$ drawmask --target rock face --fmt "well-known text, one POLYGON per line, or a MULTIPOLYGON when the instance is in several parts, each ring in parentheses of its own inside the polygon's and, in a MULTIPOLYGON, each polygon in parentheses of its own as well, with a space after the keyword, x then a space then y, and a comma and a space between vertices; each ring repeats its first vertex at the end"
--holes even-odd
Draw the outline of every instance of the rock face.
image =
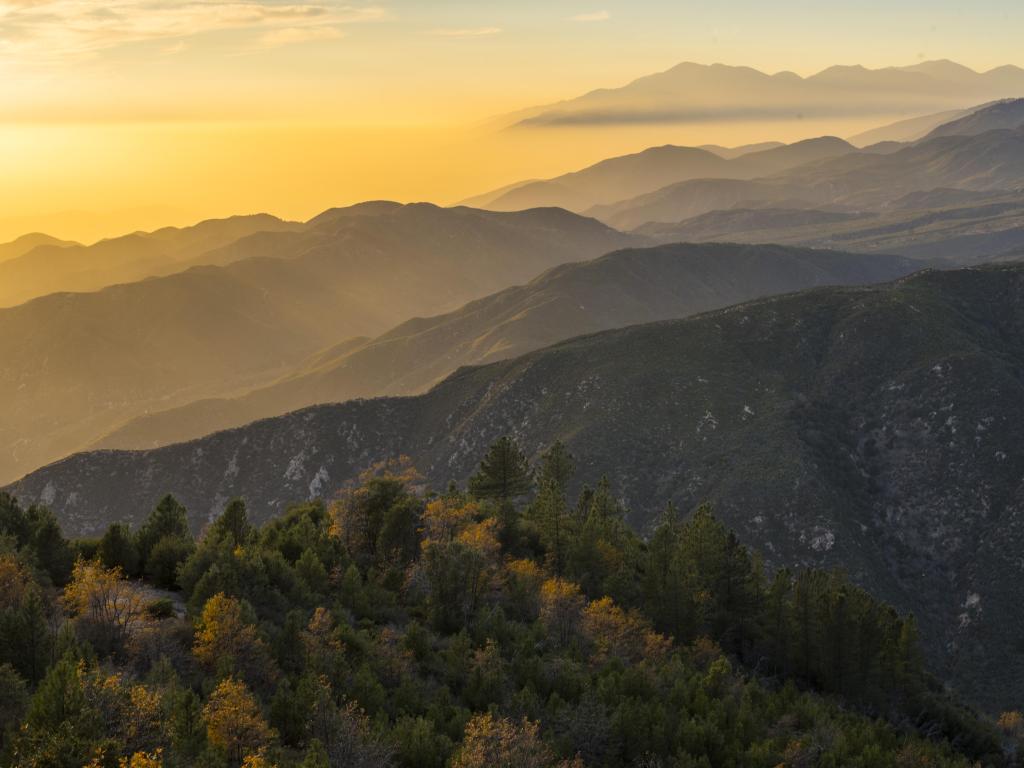
POLYGON ((839 566, 872 592, 917 615, 937 673, 956 684, 966 696, 993 708, 1011 706, 1024 691, 1024 615, 1018 610, 1024 539, 1024 450, 1019 428, 1024 418, 1024 266, 1006 266, 946 272, 924 272, 881 287, 823 289, 750 303, 682 320, 644 325, 577 338, 509 361, 460 370, 423 396, 319 406, 187 443, 146 452, 102 452, 78 455, 36 472, 11 488, 23 501, 48 503, 72 532, 95 533, 114 520, 140 521, 162 493, 173 492, 188 506, 198 529, 232 496, 244 496, 259 521, 278 513, 290 502, 330 495, 371 461, 407 453, 434 484, 468 477, 488 444, 504 433, 514 434, 531 454, 560 437, 579 459, 581 481, 593 482, 605 472, 631 509, 631 523, 643 531, 669 499, 686 509, 709 499, 723 519, 773 564, 839 566))

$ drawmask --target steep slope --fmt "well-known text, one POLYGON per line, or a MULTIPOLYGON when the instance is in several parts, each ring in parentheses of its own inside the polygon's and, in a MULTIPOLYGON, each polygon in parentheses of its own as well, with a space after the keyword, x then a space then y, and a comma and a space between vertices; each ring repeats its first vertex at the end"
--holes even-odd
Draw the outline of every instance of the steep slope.
POLYGON ((679 245, 616 252, 592 261, 559 266, 528 283, 473 302, 454 312, 431 318, 410 320, 371 341, 354 340, 321 355, 277 382, 236 398, 206 400, 137 418, 96 444, 105 448, 148 448, 188 439, 315 404, 382 395, 421 393, 458 367, 502 360, 575 336, 633 324, 685 316, 757 298, 822 285, 863 284, 886 281, 915 270, 920 265, 907 259, 777 247, 710 244, 701 246, 679 245))
POLYGON ((1024 129, 991 131, 971 136, 939 136, 892 153, 855 152, 798 166, 773 176, 747 181, 697 180, 679 183, 617 204, 590 209, 587 213, 622 229, 632 229, 651 222, 673 222, 718 209, 733 207, 752 207, 748 204, 756 201, 758 207, 815 207, 839 205, 854 209, 876 209, 911 193, 942 188, 987 192, 1016 189, 1024 186, 1024 129))
POLYGON ((876 144, 889 142, 906 143, 921 139, 937 127, 970 114, 972 110, 955 109, 905 119, 851 136, 847 140, 854 146, 864 148, 876 144))
POLYGON ((205 221, 188 228, 166 228, 149 233, 140 232, 99 242, 90 246, 62 243, 43 243, 0 265, 0 307, 19 304, 39 296, 62 291, 92 291, 111 285, 179 271, 195 264, 224 264, 224 260, 206 254, 241 238, 258 232, 293 231, 301 228, 301 224, 284 221, 264 214, 205 221))
POLYGON ((520 210, 534 207, 555 206, 579 212, 596 205, 607 204, 659 189, 671 184, 697 178, 747 179, 774 174, 808 162, 841 155, 855 150, 852 146, 835 137, 821 137, 786 145, 774 146, 724 157, 713 148, 696 148, 673 146, 653 147, 636 154, 607 159, 590 167, 549 180, 528 182, 473 198, 468 203, 493 210, 520 210))
POLYGON ((508 119, 516 129, 582 126, 692 124, 744 120, 756 121, 792 119, 799 114, 803 119, 832 118, 849 115, 890 117, 925 114, 961 108, 994 99, 1018 96, 1024 89, 1024 71, 1016 67, 1002 67, 982 74, 950 62, 926 62, 909 67, 891 67, 873 70, 858 66, 834 66, 805 79, 789 71, 771 75, 749 68, 716 64, 708 66, 687 62, 616 88, 599 89, 570 100, 526 110, 508 119))
POLYGON ((727 238, 743 242, 767 242, 823 248, 837 248, 865 253, 889 253, 962 265, 1001 257, 1009 250, 1024 246, 1024 194, 986 193, 946 189, 937 189, 908 195, 887 205, 881 212, 852 213, 806 209, 740 208, 712 211, 675 224, 656 223, 642 226, 636 231, 658 242, 711 241, 727 238))
POLYGON ((279 513, 289 501, 330 494, 377 458, 407 454, 435 485, 467 477, 487 445, 503 433, 514 434, 532 455, 559 437, 578 456, 582 478, 591 483, 606 472, 632 510, 631 522, 644 530, 669 499, 686 508, 710 499, 728 525, 778 564, 839 566, 872 592, 916 614, 937 669, 975 699, 996 708, 1010 706, 1024 693, 1024 660, 1017 650, 1024 628, 1019 606, 1020 552, 1024 544, 1024 456, 1018 431, 1024 412, 1024 266, 922 273, 882 287, 815 290, 682 319, 586 336, 505 362, 458 371, 424 396, 320 406, 195 441, 146 452, 101 452, 78 455, 34 473, 11 488, 23 501, 49 503, 71 532, 95 532, 115 520, 137 521, 162 493, 174 492, 188 505, 197 527, 220 509, 225 499, 242 494, 258 520, 279 513))
POLYGON ((926 136, 925 140, 942 136, 963 136, 976 135, 995 130, 1013 130, 1024 126, 1024 99, 1010 99, 980 108, 967 115, 938 126, 926 136))
POLYGON ((115 286, 94 293, 54 294, 0 312, 0 403, 0 478, 7 480, 89 444, 133 416, 203 398, 233 394, 280 377, 311 354, 346 337, 378 334, 409 316, 452 310, 469 300, 525 280, 557 264, 595 257, 635 241, 598 223, 561 211, 545 210, 506 214, 395 204, 329 212, 298 231, 264 233, 247 237, 234 255, 251 254, 223 267, 197 267, 171 276, 115 286))

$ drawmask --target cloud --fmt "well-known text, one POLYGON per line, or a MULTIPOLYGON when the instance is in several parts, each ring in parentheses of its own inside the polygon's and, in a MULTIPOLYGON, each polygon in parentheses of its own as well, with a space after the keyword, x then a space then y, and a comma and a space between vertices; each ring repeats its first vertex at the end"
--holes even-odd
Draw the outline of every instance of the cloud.
POLYGON ((267 32, 259 38, 259 42, 263 47, 272 48, 306 42, 337 39, 343 36, 343 31, 337 27, 329 26, 308 26, 304 27, 288 27, 276 29, 267 32))
POLYGON ((429 34, 442 37, 461 38, 484 37, 500 34, 502 30, 498 27, 480 27, 476 28, 458 28, 452 29, 450 28, 430 30, 429 34))
POLYGON ((596 12, 582 13, 571 17, 571 21, 584 22, 595 22, 606 21, 611 18, 611 14, 606 10, 594 11, 596 12))
POLYGON ((376 7, 342 5, 336 0, 285 2, 278 0, 0 0, 0 55, 12 55, 24 59, 77 59, 128 43, 188 38, 207 33, 229 30, 254 30, 260 44, 271 47, 296 42, 328 39, 340 36, 339 25, 383 17, 384 11, 376 7))

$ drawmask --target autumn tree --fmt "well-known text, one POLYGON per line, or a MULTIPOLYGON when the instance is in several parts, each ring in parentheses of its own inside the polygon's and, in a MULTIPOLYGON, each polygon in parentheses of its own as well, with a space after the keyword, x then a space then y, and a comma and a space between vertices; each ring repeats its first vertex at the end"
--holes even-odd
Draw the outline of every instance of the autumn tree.
POLYGON ((583 611, 581 625, 582 633, 593 645, 592 659, 599 663, 610 658, 617 658, 629 663, 636 663, 644 659, 655 660, 664 656, 671 647, 671 641, 653 630, 649 621, 637 611, 621 609, 610 597, 605 597, 588 604, 583 611))
POLYGON ((207 725, 207 737, 210 744, 224 752, 233 765, 240 765, 246 756, 257 752, 271 741, 274 735, 264 719, 257 701, 244 683, 229 677, 220 682, 211 695, 203 710, 203 715, 207 725))
POLYGON ((137 585, 127 580, 120 568, 108 569, 98 562, 79 559, 74 565, 71 583, 65 588, 63 602, 75 619, 78 630, 99 651, 109 653, 122 651, 133 634, 146 619, 145 608, 146 602, 142 592, 137 585))
POLYGON ((475 715, 466 725, 462 745, 452 762, 452 768, 550 768, 558 763, 551 749, 540 739, 538 723, 524 719, 518 723, 506 718, 497 718, 491 713, 475 715))
POLYGON ((429 591, 428 602, 436 625, 441 628, 453 628, 461 625, 475 612, 482 597, 492 585, 498 568, 501 548, 498 538, 498 522, 492 517, 477 519, 479 509, 476 504, 452 498, 442 498, 429 503, 424 513, 421 552, 418 568, 425 576, 429 591))
POLYGON ((276 670, 267 648, 239 600, 219 593, 209 599, 204 606, 198 622, 193 647, 193 655, 208 670, 223 674, 228 673, 240 676, 251 684, 262 685, 273 681, 276 676, 276 670))
POLYGON ((578 584, 559 578, 550 578, 543 583, 540 593, 540 619, 559 645, 567 645, 576 635, 579 625, 584 604, 584 599, 578 584))
POLYGON ((422 479, 406 456, 399 460, 377 464, 361 474, 359 483, 345 490, 331 509, 332 520, 331 533, 340 540, 351 556, 364 566, 386 562, 403 566, 415 558, 419 544, 418 530, 423 507, 422 501, 412 487, 422 479))

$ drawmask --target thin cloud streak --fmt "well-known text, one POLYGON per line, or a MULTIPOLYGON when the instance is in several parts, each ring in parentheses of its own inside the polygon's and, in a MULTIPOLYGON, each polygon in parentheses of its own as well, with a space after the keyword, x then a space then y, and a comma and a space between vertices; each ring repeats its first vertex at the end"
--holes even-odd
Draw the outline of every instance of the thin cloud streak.
POLYGON ((501 33, 502 29, 498 27, 480 27, 478 28, 436 29, 430 30, 429 34, 434 36, 456 38, 467 38, 493 36, 501 33))
POLYGON ((283 4, 261 0, 213 0, 208 2, 164 0, 153 2, 145 0, 0 0, 0 55, 16 56, 24 60, 73 60, 96 55, 102 51, 125 44, 176 38, 180 40, 212 32, 251 29, 258 32, 257 43, 271 47, 339 36, 339 25, 382 18, 386 13, 378 7, 359 7, 332 2, 283 4))
POLYGON ((571 17, 571 21, 584 22, 595 22, 606 21, 611 18, 610 12, 606 10, 597 11, 588 13, 582 13, 571 17))

